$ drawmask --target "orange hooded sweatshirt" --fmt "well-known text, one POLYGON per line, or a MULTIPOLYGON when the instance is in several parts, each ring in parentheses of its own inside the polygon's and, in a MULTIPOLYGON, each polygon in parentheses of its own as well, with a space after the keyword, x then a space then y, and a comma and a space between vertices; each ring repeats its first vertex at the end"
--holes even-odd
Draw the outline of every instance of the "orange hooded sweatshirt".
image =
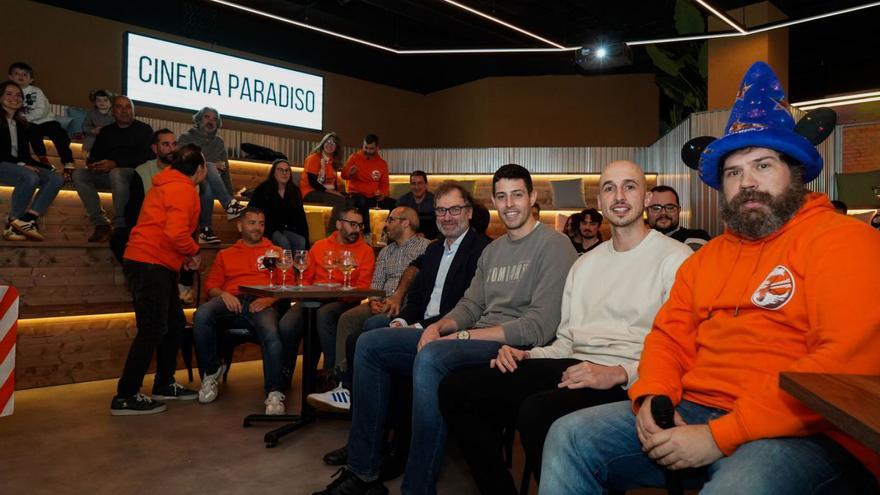
POLYGON ((193 233, 198 226, 198 219, 200 210, 198 193, 190 177, 168 166, 153 177, 153 185, 147 193, 136 225, 132 230, 124 255, 125 259, 147 263, 162 265, 176 272, 180 270, 185 257, 199 253, 199 247, 193 238, 193 233))
MULTIPOLYGON (((310 285, 316 283, 327 282, 328 272, 322 265, 322 259, 326 251, 352 251, 357 261, 357 268, 351 275, 351 286, 360 289, 367 289, 371 286, 375 263, 375 256, 372 248, 364 242, 363 237, 359 236, 357 241, 352 244, 341 244, 337 242, 337 234, 335 232, 326 238, 318 241, 311 248, 309 254, 309 267, 303 272, 303 283, 310 285)), ((334 269, 332 275, 332 281, 341 284, 344 276, 340 270, 334 269)))
POLYGON ((804 205, 781 229, 756 242, 744 239, 729 230, 700 249, 680 267, 668 300, 658 313, 640 359, 639 379, 628 392, 634 402, 647 395, 668 395, 676 405, 682 399, 731 412, 708 423, 715 442, 725 455, 731 455, 742 443, 765 438, 827 434, 860 458, 876 475, 880 474, 880 458, 778 387, 779 375, 783 371, 880 375, 880 306, 875 302, 880 289, 880 234, 861 222, 835 212, 826 196, 809 192, 804 205))
POLYGON ((282 249, 274 245, 267 238, 261 238, 261 242, 255 246, 248 246, 241 239, 230 247, 218 252, 205 283, 205 292, 213 288, 217 288, 236 296, 240 295, 239 285, 267 285, 269 272, 263 265, 262 261, 267 250, 274 249, 280 254, 282 249))
POLYGON ((381 158, 377 152, 373 158, 368 159, 362 150, 351 155, 342 170, 342 178, 348 180, 348 189, 350 193, 356 193, 368 197, 373 197, 376 191, 387 197, 390 190, 388 166, 385 160, 381 158), (351 168, 356 166, 356 172, 351 175, 351 168))

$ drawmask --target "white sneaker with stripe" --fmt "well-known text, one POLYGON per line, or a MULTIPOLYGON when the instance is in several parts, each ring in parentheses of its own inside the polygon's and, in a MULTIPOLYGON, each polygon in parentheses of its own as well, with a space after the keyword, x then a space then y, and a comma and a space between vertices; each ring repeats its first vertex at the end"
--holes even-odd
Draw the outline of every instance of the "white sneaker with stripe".
POLYGON ((310 394, 307 398, 307 402, 312 406, 319 410, 331 412, 349 412, 351 404, 350 391, 340 385, 335 388, 327 392, 310 394))

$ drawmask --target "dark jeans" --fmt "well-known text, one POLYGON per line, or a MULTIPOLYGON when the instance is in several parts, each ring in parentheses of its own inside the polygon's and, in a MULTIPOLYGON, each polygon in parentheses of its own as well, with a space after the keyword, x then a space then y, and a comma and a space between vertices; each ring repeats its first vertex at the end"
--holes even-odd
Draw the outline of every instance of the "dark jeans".
POLYGON ((273 391, 281 391, 284 387, 282 376, 282 369, 284 362, 284 350, 278 326, 279 317, 277 311, 271 306, 256 313, 250 312, 249 307, 256 297, 244 295, 238 297, 242 307, 242 312, 238 314, 229 311, 220 297, 216 297, 200 306, 193 316, 194 336, 199 363, 206 374, 214 374, 220 367, 217 332, 231 328, 245 328, 253 332, 260 344, 263 358, 264 389, 267 394, 273 391))
MULTIPOLYGON (((359 337, 365 332, 381 328, 388 328, 389 321, 389 317, 383 314, 373 315, 364 322, 361 331, 346 336, 345 349, 346 362, 353 364, 345 368, 340 381, 345 388, 351 391, 353 387, 353 368, 354 358, 359 337)), ((411 397, 411 380, 407 379, 407 386, 410 390, 409 394, 411 397)))
POLYGON ((396 205, 396 201, 387 197, 380 201, 379 201, 374 197, 366 197, 357 193, 353 193, 351 196, 355 206, 360 212, 364 220, 364 233, 370 233, 371 229, 370 222, 369 209, 377 206, 382 209, 391 211, 396 205))
POLYGON ((449 376, 442 382, 439 395, 441 411, 452 433, 458 441, 482 494, 517 494, 517 488, 501 456, 505 429, 516 425, 526 453, 527 466, 537 478, 540 470, 544 439, 554 421, 568 413, 599 404, 627 400, 626 391, 619 387, 606 390, 557 388, 563 372, 569 367, 582 362, 575 359, 529 359, 521 362, 513 373, 502 373, 496 369, 484 368, 459 371, 449 376))
POLYGON ((37 156, 46 156, 47 152, 45 145, 43 142, 43 137, 49 138, 54 144, 62 163, 71 165, 74 161, 70 146, 71 141, 67 133, 57 120, 38 124, 31 124, 28 126, 29 140, 34 152, 37 156))
POLYGON ((122 374, 117 387, 117 396, 125 398, 134 396, 140 389, 154 352, 156 353, 156 372, 153 389, 157 390, 174 382, 180 338, 185 322, 177 287, 178 273, 161 265, 144 263, 126 259, 123 266, 124 272, 132 293, 137 327, 137 333, 131 345, 122 374))
MULTIPOLYGON (((324 355, 323 369, 333 369, 335 362, 336 345, 335 340, 337 323, 341 314, 358 304, 357 302, 332 301, 322 305, 317 309, 315 325, 317 329, 320 345, 313 345, 312 363, 317 364, 319 355, 322 351, 324 355)), ((292 351, 284 354, 291 359, 284 366, 290 370, 291 377, 295 368, 296 354, 305 331, 306 331, 303 304, 297 303, 282 317, 279 323, 279 330, 283 340, 284 348, 292 351)))

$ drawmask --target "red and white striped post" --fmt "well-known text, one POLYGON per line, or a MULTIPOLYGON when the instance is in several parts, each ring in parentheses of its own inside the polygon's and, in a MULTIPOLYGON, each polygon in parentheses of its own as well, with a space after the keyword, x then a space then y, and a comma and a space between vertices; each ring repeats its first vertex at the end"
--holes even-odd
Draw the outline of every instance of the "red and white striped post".
POLYGON ((0 417, 11 415, 14 409, 15 353, 19 300, 17 292, 13 286, 0 286, 0 417))

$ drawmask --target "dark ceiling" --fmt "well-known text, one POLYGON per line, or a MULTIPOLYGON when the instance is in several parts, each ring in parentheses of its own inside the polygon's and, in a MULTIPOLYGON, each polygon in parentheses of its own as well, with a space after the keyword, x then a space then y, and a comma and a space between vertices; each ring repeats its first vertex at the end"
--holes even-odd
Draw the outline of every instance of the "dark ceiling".
MULTIPOLYGON (((397 55, 310 31, 202 0, 133 0, 121 3, 116 0, 39 0, 45 3, 226 47, 422 93, 427 93, 489 76, 568 74, 590 74, 574 64, 574 53, 509 54, 397 55)), ((546 44, 438 0, 234 0, 243 5, 399 49, 516 48, 546 48, 546 44)), ((619 0, 615 2, 572 0, 460 0, 467 5, 566 46, 592 45, 598 42, 614 42, 677 36, 674 16, 676 0, 619 0)), ((880 21, 880 7, 790 27, 790 101, 795 101, 880 87, 880 37, 875 34, 880 21)), ((775 0, 771 1, 792 20, 867 3, 862 1, 775 0)), ((633 48, 633 65, 600 73, 644 73, 655 71, 643 48, 633 48)), ((752 0, 712 0, 712 4, 726 11, 756 2, 752 0)))

